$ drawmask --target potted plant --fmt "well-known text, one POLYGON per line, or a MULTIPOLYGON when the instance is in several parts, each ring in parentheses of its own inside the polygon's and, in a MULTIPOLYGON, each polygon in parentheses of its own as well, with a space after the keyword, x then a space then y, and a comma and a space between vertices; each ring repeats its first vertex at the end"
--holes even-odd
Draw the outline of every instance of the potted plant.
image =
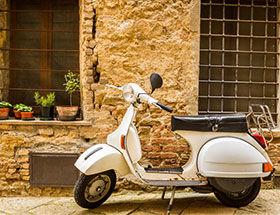
POLYGON ((0 104, 0 118, 1 120, 8 119, 10 107, 12 107, 12 106, 9 102, 3 101, 1 101, 0 104))
POLYGON ((36 104, 40 106, 41 116, 40 120, 53 120, 54 109, 55 101, 55 92, 51 92, 45 96, 42 96, 38 93, 40 92, 35 92, 34 97, 36 104))
POLYGON ((21 113, 20 109, 25 106, 27 105, 21 104, 17 104, 13 106, 13 111, 16 119, 20 119, 21 117, 21 113))
POLYGON ((21 113, 21 116, 22 120, 34 120, 33 115, 34 112, 32 111, 32 107, 24 105, 22 107, 18 109, 21 113))
POLYGON ((68 120, 75 120, 78 112, 79 107, 77 106, 73 106, 73 94, 76 90, 80 89, 80 82, 79 75, 77 75, 69 71, 68 72, 64 77, 65 79, 65 83, 63 84, 65 87, 66 92, 69 94, 70 100, 70 106, 56 106, 57 112, 58 112, 59 120, 67 121, 68 120))

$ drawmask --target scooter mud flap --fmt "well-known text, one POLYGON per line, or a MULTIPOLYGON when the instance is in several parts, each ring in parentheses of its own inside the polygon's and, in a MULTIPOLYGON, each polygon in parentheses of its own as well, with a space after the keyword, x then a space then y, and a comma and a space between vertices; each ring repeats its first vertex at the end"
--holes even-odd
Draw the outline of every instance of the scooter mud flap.
POLYGON ((254 147, 250 144, 245 141, 238 138, 228 137, 222 137, 211 140, 204 145, 201 149, 198 156, 198 167, 199 173, 206 177, 238 178, 252 178, 265 177, 271 173, 269 172, 263 172, 263 164, 268 162, 262 154, 254 147))
POLYGON ((106 144, 98 144, 91 147, 84 152, 78 159, 75 163, 75 166, 83 173, 87 175, 90 175, 102 172, 113 169, 121 175, 125 175, 126 174, 130 171, 125 160, 123 156, 118 150, 111 146, 106 144))

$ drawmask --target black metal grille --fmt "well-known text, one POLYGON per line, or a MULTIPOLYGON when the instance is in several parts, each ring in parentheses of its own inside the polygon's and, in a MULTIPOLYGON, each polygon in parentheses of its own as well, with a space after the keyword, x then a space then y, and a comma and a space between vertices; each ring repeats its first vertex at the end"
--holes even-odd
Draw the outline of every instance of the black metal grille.
POLYGON ((278 49, 279 37, 278 33, 279 23, 277 15, 279 8, 277 1, 267 0, 238 0, 234 1, 224 0, 202 0, 201 5, 201 31, 200 64, 200 79, 199 110, 199 114, 220 113, 247 112, 249 105, 255 103, 268 105, 275 116, 276 114, 278 98, 277 94, 278 84, 278 49))
POLYGON ((79 171, 73 166, 79 155, 80 154, 74 153, 54 153, 34 152, 30 152, 30 184, 33 186, 38 186, 61 187, 73 187, 79 175, 79 171))

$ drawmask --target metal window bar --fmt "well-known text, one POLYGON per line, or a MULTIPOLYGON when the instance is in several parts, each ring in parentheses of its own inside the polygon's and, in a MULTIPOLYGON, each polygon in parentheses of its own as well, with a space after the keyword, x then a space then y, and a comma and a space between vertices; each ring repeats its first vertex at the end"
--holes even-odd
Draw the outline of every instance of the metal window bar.
POLYGON ((201 4, 201 10, 208 14, 208 18, 202 13, 201 24, 201 37, 208 38, 208 40, 201 40, 201 44, 200 73, 200 77, 199 114, 214 113, 247 112, 249 104, 256 103, 263 103, 269 105, 273 116, 277 116, 276 109, 278 98, 277 93, 278 87, 277 74, 279 70, 276 60, 279 55, 276 44, 280 41, 277 32, 280 22, 277 18, 277 13, 279 6, 276 1, 263 0, 261 5, 257 5, 252 1, 246 4, 243 0, 239 0, 235 3, 228 4, 225 0, 215 1, 209 0, 206 4, 205 0, 201 4), (263 45, 262 49, 254 50, 255 40, 260 40, 263 45), (235 48, 228 49, 225 43, 225 39, 230 40, 235 44, 235 48), (235 9, 229 7, 235 7, 236 15, 228 15, 226 8, 235 9), (248 72, 246 80, 240 79, 240 75, 245 68, 248 72), (247 84, 246 96, 240 93, 242 84, 247 84), (234 63, 232 64, 226 62, 226 55, 232 55, 234 63), (241 10, 245 11, 250 13, 248 20, 242 17, 241 10), (229 89, 227 89, 228 84, 234 85, 231 95, 227 95, 229 89), (216 47, 212 43, 215 39, 221 41, 220 47, 216 47), (213 10, 217 11, 217 5, 222 15, 219 17, 215 16, 213 10), (249 28, 249 32, 245 33, 244 26, 241 29, 241 24, 246 24, 249 28), (260 11, 256 10, 264 11, 263 18, 259 18, 255 19, 260 11), (217 22, 222 26, 220 30, 213 30, 217 22), (244 48, 241 40, 248 40, 248 47, 244 48), (247 55, 248 61, 245 65, 241 55, 247 55), (219 56, 221 62, 217 63, 213 63, 215 56, 219 56), (228 80, 226 76, 228 76, 230 69, 234 80, 228 80), (241 105, 240 100, 247 100, 247 107, 241 105), (217 102, 217 98, 219 102, 219 108, 213 107, 213 103, 217 102), (227 30, 231 24, 235 29, 230 32, 227 30), (262 56, 262 60, 257 62, 257 56, 262 56), (260 86, 261 90, 258 90, 256 95, 256 85, 260 86), (265 25, 263 29, 256 25, 265 25), (268 45, 269 40, 274 45, 268 45), (268 15, 272 11, 274 16, 268 15), (230 110, 228 107, 232 102, 230 110), (256 78, 256 76, 261 76, 261 78, 256 78), (220 75, 216 74, 218 70, 220 75), (219 90, 219 95, 216 94, 219 90))

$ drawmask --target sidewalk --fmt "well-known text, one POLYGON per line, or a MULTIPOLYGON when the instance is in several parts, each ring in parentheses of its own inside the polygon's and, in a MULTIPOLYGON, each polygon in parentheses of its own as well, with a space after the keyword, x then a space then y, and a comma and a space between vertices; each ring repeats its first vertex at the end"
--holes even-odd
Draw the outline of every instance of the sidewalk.
MULTIPOLYGON (((125 194, 115 193, 100 207, 92 210, 83 209, 78 206, 71 197, 26 197, 0 198, 0 215, 5 215, 9 214, 18 215, 162 215, 166 214, 169 198, 171 193, 167 191, 166 200, 161 200, 161 192, 152 193, 126 192, 125 194)), ((254 201, 246 207, 238 208, 240 209, 226 207, 221 204, 216 199, 213 194, 202 194, 180 191, 176 193, 171 215, 209 214, 240 215, 260 214, 265 215, 276 215, 280 214, 280 190, 275 189, 273 190, 262 190, 256 200, 254 201)))

